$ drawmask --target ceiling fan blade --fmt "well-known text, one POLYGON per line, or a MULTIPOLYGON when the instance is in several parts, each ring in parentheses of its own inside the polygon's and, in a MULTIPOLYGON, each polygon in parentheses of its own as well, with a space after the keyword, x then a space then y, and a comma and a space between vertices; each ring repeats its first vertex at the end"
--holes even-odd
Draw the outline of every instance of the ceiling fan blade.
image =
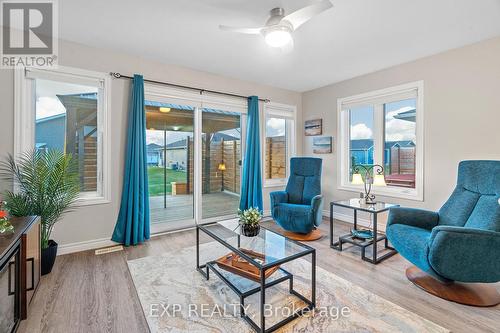
POLYGON ((256 28, 246 28, 232 27, 223 25, 219 25, 219 27, 221 30, 234 32, 238 33, 249 34, 260 34, 263 28, 262 27, 256 28))
POLYGON ((303 24, 309 20, 316 15, 334 6, 332 5, 330 0, 324 0, 309 6, 305 7, 294 12, 284 17, 281 21, 287 21, 292 25, 294 30, 295 30, 303 24))

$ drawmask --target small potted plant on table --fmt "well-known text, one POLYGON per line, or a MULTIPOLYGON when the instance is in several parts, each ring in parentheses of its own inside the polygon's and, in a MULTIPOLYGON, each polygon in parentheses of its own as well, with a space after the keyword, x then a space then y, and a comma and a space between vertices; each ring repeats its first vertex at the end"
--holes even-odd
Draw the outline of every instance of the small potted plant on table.
POLYGON ((258 208, 250 208, 242 211, 238 210, 239 223, 241 230, 241 234, 248 237, 253 237, 258 235, 260 230, 260 222, 262 217, 262 213, 258 208))

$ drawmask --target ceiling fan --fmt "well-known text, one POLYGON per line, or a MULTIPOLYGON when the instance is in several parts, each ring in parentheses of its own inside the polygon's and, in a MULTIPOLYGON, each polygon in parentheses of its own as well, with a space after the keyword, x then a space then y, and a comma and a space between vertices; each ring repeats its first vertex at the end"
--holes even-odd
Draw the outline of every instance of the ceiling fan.
POLYGON ((285 12, 283 8, 273 8, 270 12, 270 16, 264 27, 246 28, 233 27, 222 25, 218 26, 222 30, 246 34, 262 34, 267 44, 272 47, 282 47, 293 42, 292 33, 313 17, 330 8, 333 6, 330 0, 323 0, 305 7, 285 16, 285 12))

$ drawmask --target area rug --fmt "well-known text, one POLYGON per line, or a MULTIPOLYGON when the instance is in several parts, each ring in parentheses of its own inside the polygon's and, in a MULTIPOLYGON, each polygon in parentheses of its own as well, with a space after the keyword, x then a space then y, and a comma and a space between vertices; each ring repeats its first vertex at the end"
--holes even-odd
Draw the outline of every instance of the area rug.
MULTIPOLYGON (((148 324, 151 332, 222 332, 226 333, 245 332, 253 332, 252 328, 239 316, 238 298, 234 292, 212 272, 208 281, 196 270, 196 256, 195 247, 189 247, 182 250, 128 261, 128 266, 148 324)), ((276 332, 444 332, 448 330, 321 268, 317 267, 316 276, 317 310, 294 320, 276 332)), ((266 302, 271 304, 266 310, 266 329, 293 310, 301 306, 301 301, 288 293, 288 283, 284 282, 266 290, 266 302)), ((310 262, 303 259, 298 259, 286 265, 286 269, 294 275, 294 289, 310 298, 310 262)), ((200 246, 201 262, 209 258, 214 259, 228 251, 214 243, 210 243, 200 246)), ((246 313, 259 324, 258 293, 245 299, 246 313)), ((243 280, 248 285, 241 288, 251 287, 254 282, 243 280)))

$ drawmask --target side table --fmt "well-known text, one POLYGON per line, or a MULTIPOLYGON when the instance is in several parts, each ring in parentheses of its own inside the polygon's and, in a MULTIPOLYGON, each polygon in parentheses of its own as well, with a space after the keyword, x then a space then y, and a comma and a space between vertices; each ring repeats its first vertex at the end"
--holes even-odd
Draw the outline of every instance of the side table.
POLYGON ((330 202, 330 247, 341 252, 343 249, 343 244, 348 243, 356 246, 361 247, 361 258, 365 261, 369 262, 373 264, 377 264, 397 253, 397 252, 393 247, 389 246, 387 238, 385 234, 378 232, 377 227, 377 218, 378 214, 399 206, 398 204, 394 204, 382 202, 377 202, 374 204, 367 204, 358 198, 346 200, 330 202), (363 239, 355 237, 350 233, 340 236, 338 241, 334 242, 333 237, 333 208, 334 206, 352 209, 354 218, 354 230, 358 230, 357 219, 358 210, 372 214, 373 220, 373 238, 369 239, 363 239), (379 257, 377 248, 378 242, 384 240, 384 248, 390 251, 379 257), (365 251, 368 246, 372 246, 372 256, 368 258, 365 254, 365 251))

